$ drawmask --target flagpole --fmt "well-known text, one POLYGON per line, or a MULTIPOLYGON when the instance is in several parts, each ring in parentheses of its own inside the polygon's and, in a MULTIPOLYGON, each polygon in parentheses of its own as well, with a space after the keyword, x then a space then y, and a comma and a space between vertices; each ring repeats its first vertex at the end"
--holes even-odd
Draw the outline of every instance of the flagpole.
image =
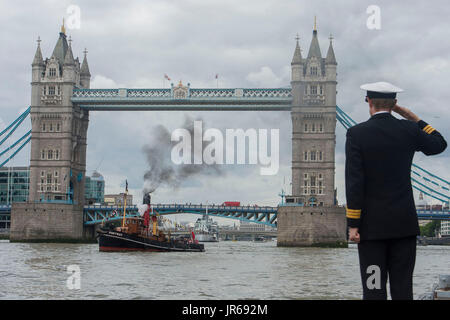
POLYGON ((124 207, 122 223, 122 228, 124 228, 125 223, 126 207, 126 202, 128 190, 128 184, 126 180, 126 189, 124 195, 124 207))

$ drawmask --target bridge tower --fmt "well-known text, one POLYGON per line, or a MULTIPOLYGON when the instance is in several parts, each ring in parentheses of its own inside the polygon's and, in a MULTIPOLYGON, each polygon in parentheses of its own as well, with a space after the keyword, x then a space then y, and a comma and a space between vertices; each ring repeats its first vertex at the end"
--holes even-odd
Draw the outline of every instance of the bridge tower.
POLYGON ((345 213, 343 209, 337 207, 334 178, 335 174, 335 149, 337 65, 331 37, 326 57, 322 58, 318 37, 317 27, 315 23, 311 42, 306 59, 302 56, 298 35, 296 41, 296 46, 291 64, 292 72, 292 79, 291 83, 293 100, 291 113, 292 127, 292 195, 286 197, 286 206, 279 208, 278 217, 278 245, 293 246, 329 244, 345 240, 345 213))
POLYGON ((39 39, 32 66, 31 99, 31 119, 32 135, 31 144, 29 198, 27 203, 18 203, 13 205, 11 220, 11 240, 23 241, 30 240, 63 239, 82 239, 83 230, 84 182, 86 166, 86 142, 89 116, 88 112, 72 104, 71 97, 74 88, 90 88, 90 74, 85 50, 82 65, 78 58, 74 59, 72 50, 71 39, 67 39, 65 28, 63 23, 57 42, 50 58, 43 59, 39 39))

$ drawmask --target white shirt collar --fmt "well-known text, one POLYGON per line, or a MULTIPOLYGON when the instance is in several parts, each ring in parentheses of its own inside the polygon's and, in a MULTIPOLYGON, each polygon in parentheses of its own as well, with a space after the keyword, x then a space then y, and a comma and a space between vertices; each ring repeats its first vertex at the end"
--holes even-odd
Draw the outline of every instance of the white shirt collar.
POLYGON ((378 114, 383 113, 389 113, 389 111, 380 111, 375 113, 371 116, 378 114))

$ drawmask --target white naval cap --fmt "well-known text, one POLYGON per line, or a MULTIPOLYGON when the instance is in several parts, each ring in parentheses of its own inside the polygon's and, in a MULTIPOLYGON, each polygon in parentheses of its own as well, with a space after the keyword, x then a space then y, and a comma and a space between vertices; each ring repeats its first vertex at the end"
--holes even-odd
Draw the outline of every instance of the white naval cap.
POLYGON ((370 98, 383 98, 392 99, 396 98, 396 94, 403 91, 404 90, 398 87, 397 87, 390 83, 386 82, 376 82, 374 83, 370 83, 361 85, 360 88, 367 91, 367 97, 370 98))

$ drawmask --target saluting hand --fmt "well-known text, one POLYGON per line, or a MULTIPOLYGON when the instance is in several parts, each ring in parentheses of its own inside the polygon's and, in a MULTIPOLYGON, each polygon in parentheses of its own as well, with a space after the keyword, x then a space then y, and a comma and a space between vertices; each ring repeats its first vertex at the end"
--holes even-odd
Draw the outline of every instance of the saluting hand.
POLYGON ((360 242, 360 238, 359 229, 357 228, 349 228, 349 240, 355 242, 355 243, 359 243, 360 242))
POLYGON ((397 104, 393 107, 393 109, 392 110, 400 115, 406 119, 409 120, 416 122, 417 122, 421 119, 410 110, 408 108, 402 107, 397 104))

